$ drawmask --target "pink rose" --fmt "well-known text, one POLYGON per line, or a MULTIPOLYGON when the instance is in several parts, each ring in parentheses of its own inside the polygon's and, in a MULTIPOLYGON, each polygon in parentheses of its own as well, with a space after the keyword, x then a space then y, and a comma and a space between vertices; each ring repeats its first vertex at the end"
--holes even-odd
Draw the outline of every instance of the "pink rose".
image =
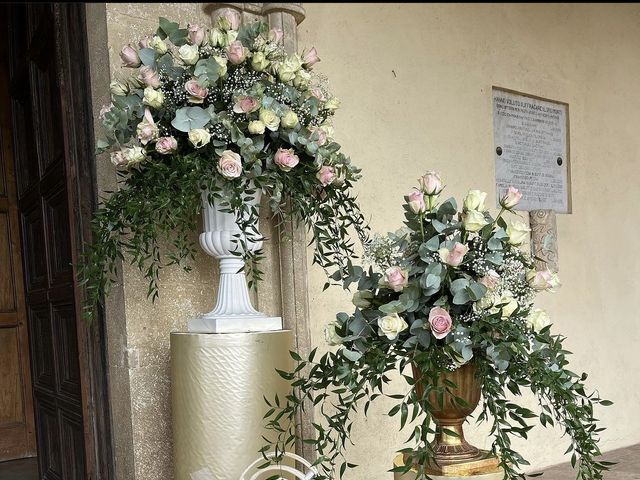
POLYGON ((422 213, 426 211, 426 207, 424 199, 424 194, 420 191, 416 190, 409 195, 408 200, 409 198, 408 204, 410 209, 416 214, 422 213))
POLYGON ((290 171, 294 167, 299 163, 299 157, 293 153, 293 149, 287 149, 279 148, 274 156, 274 163, 282 170, 286 172, 290 171))
POLYGON ((240 41, 236 40, 229 44, 226 51, 228 60, 234 65, 238 65, 242 63, 245 59, 247 55, 247 50, 240 41))
POLYGON ((540 271, 531 270, 531 271, 527 273, 526 278, 529 285, 534 289, 538 291, 542 291, 547 290, 553 287, 553 280, 554 276, 552 272, 548 270, 540 271))
POLYGON ((242 21, 241 16, 239 12, 235 10, 228 10, 223 13, 223 15, 229 22, 230 26, 232 30, 237 30, 240 26, 242 21))
POLYGON ((273 42, 278 44, 282 42, 284 35, 284 31, 278 28, 273 28, 269 31, 268 38, 269 40, 273 42))
POLYGON ((233 111, 236 113, 249 113, 254 111, 258 109, 259 105, 258 101, 254 98, 250 96, 241 96, 237 98, 236 102, 233 107, 233 111))
POLYGON ((518 191, 515 187, 510 186, 505 194, 500 200, 500 204, 504 209, 510 210, 514 208, 518 204, 521 199, 523 195, 522 193, 518 191))
POLYGON ((177 148, 177 141, 174 137, 171 136, 167 137, 162 137, 157 140, 155 148, 158 153, 165 155, 175 152, 177 148))
POLYGON ((204 87, 196 80, 190 80, 185 83, 185 89, 189 95, 189 102, 196 104, 202 104, 204 100, 208 94, 208 90, 204 87))
POLYGON ((439 255, 442 262, 454 267, 458 266, 462 263, 464 256, 468 251, 469 247, 458 242, 456 242, 452 250, 446 248, 442 248, 438 250, 439 255))
POLYGON ((149 42, 151 38, 149 35, 145 35, 139 42, 139 44, 138 44, 141 49, 144 48, 149 48, 149 42))
POLYGON ((231 179, 238 178, 242 173, 242 161, 240 155, 234 152, 229 150, 225 150, 220 157, 218 164, 217 169, 220 174, 227 179, 231 179))
POLYGON ((439 194, 442 189, 442 183, 440 178, 438 174, 434 172, 430 171, 423 175, 420 180, 420 184, 424 192, 428 195, 435 195, 439 194))
POLYGON ((200 45, 203 43, 205 36, 205 30, 201 27, 195 24, 188 24, 188 30, 187 37, 189 41, 193 45, 200 45))
POLYGON ((385 271, 384 278, 385 283, 393 290, 396 292, 400 292, 402 290, 407 286, 408 282, 408 272, 396 266, 394 266, 389 268, 385 271))
POLYGON ((324 187, 332 183, 336 176, 335 169, 331 166, 323 165, 317 173, 316 176, 317 178, 324 187))
POLYGON ((310 91, 311 95, 316 98, 320 101, 325 102, 326 98, 322 90, 318 87, 312 87, 310 91))
POLYGON ((309 127, 310 132, 312 133, 312 137, 314 138, 319 147, 325 145, 327 141, 327 137, 326 133, 322 128, 318 127, 309 127))
POLYGON ((493 270, 489 270, 483 277, 479 279, 479 283, 483 285, 488 289, 493 289, 498 283, 500 279, 499 274, 493 270))
POLYGON ((428 319, 434 338, 441 339, 447 336, 451 330, 452 326, 452 320, 448 311, 440 307, 433 307, 430 311, 428 319))
POLYGON ((117 151, 119 152, 115 152, 111 153, 110 157, 112 164, 116 166, 117 167, 123 167, 127 166, 128 162, 124 155, 122 151, 117 151))
POLYGON ((120 56, 123 62, 123 66, 128 67, 135 68, 140 66, 141 62, 137 50, 130 45, 126 45, 128 46, 123 47, 121 51, 120 56))
POLYGON ((308 52, 304 53, 302 60, 302 63, 308 68, 310 68, 316 63, 320 60, 317 54, 315 47, 312 47, 308 52))
POLYGON ((149 108, 145 108, 144 118, 142 122, 137 125, 137 137, 144 146, 156 138, 157 138, 158 134, 158 128, 155 123, 151 114, 149 108))
POLYGON ((155 88, 159 87, 161 84, 160 78, 158 72, 154 70, 151 66, 143 66, 140 70, 139 78, 148 86, 155 88))

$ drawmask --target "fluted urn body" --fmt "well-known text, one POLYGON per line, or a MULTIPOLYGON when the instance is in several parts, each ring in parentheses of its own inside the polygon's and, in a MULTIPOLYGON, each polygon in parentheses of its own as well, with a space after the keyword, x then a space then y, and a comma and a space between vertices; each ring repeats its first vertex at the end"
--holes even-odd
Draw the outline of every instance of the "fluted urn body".
MULTIPOLYGON (((225 333, 282 330, 282 321, 280 317, 270 317, 255 309, 252 304, 243 267, 245 263, 242 257, 244 251, 254 252, 262 247, 262 241, 252 241, 253 235, 248 235, 239 228, 236 214, 228 212, 229 206, 225 204, 223 199, 214 199, 213 203, 209 203, 209 191, 204 191, 202 195, 203 213, 203 231, 199 238, 201 246, 206 253, 219 260, 220 279, 215 307, 211 312, 189 322, 189 330, 195 332, 225 333)), ((248 208, 260 206, 261 191, 257 188, 247 205, 248 208)), ((257 218, 254 231, 258 231, 257 218)), ((249 219, 248 209, 245 220, 249 219)))
MULTIPOLYGON (((442 407, 439 403, 436 392, 431 392, 428 397, 432 415, 437 426, 437 433, 432 445, 435 455, 434 463, 425 466, 428 473, 445 475, 450 474, 464 475, 493 472, 498 469, 499 460, 488 452, 483 451, 468 443, 464 436, 463 425, 467 418, 475 409, 479 402, 481 394, 481 386, 476 376, 476 366, 472 363, 468 363, 457 369, 440 374, 438 385, 443 386, 445 380, 454 383, 457 388, 449 388, 450 392, 444 391, 442 407), (464 404, 456 401, 455 396, 464 400, 464 404)), ((416 380, 416 392, 421 399, 424 392, 424 385, 421 379, 422 375, 417 366, 413 364, 413 373, 416 380)))

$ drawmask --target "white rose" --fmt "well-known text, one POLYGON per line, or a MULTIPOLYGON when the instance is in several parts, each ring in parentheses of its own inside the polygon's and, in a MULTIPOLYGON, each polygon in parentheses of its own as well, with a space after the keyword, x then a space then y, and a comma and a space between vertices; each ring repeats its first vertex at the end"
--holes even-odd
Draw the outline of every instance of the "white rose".
POLYGON ((216 56, 211 57, 214 59, 219 66, 220 67, 218 73, 220 77, 224 77, 227 73, 227 59, 222 57, 216 56))
POLYGON ((516 246, 523 244, 528 238, 530 230, 524 222, 520 221, 514 221, 507 226, 506 232, 509 238, 508 239, 509 244, 516 246))
POLYGON ((277 131, 280 123, 280 119, 274 111, 266 109, 261 109, 259 114, 259 118, 261 122, 265 124, 266 128, 272 131, 277 131))
POLYGON ((238 31, 233 30, 229 30, 226 35, 226 39, 227 45, 231 44, 232 42, 236 41, 236 40, 238 36, 238 31))
POLYGON ((495 302, 495 308, 494 312, 497 312, 498 308, 497 306, 500 305, 501 313, 501 318, 505 319, 509 318, 518 307, 519 305, 516 299, 512 295, 510 291, 506 290, 499 299, 495 302))
POLYGON ((188 65, 194 65, 198 62, 199 58, 199 48, 197 45, 193 45, 185 44, 180 47, 178 51, 178 55, 183 62, 188 65))
POLYGON ((149 44, 149 48, 151 48, 161 55, 163 55, 167 53, 168 49, 166 42, 163 40, 158 36, 154 36, 150 39, 149 44))
POLYGON ((110 84, 110 90, 113 95, 118 96, 124 96, 128 94, 129 93, 129 89, 128 85, 118 81, 112 81, 110 84))
POLYGON ((209 43, 214 47, 226 47, 228 44, 226 40, 226 35, 218 28, 214 28, 209 31, 209 43))
POLYGON ((408 324, 396 313, 378 319, 378 333, 380 336, 384 335, 390 340, 395 340, 400 333, 408 328, 408 324))
POLYGON ((252 68, 258 72, 262 72, 269 66, 270 62, 266 57, 263 52, 255 52, 252 57, 251 62, 252 68))
POLYGON ((526 320, 527 325, 531 328, 538 334, 542 329, 551 324, 550 318, 546 312, 542 309, 536 308, 530 312, 526 320))
POLYGON ((331 322, 325 326, 325 340, 329 346, 335 346, 339 345, 343 343, 343 337, 337 334, 336 330, 337 324, 336 322, 331 322))
POLYGON ((293 82, 295 87, 301 90, 307 90, 309 86, 311 79, 311 74, 307 71, 301 68, 295 75, 293 82))
POLYGON ((472 232, 476 232, 480 230, 489 223, 486 221, 484 214, 479 211, 475 210, 467 210, 463 215, 463 223, 465 230, 472 232))
POLYGON ((143 148, 138 146, 127 148, 122 151, 124 158, 127 162, 128 165, 139 163, 146 158, 146 153, 143 148))
POLYGON ((476 210, 481 212, 485 212, 485 202, 487 194, 486 192, 482 192, 478 190, 470 190, 464 200, 464 208, 467 210, 476 210))
POLYGON ((249 122, 248 127, 248 131, 252 134, 256 135, 257 134, 263 134, 265 131, 265 125, 262 121, 258 120, 253 121, 249 122))
POLYGON ((299 120, 297 115, 294 111, 290 110, 289 110, 282 116, 281 121, 281 123, 284 128, 290 129, 295 128, 298 124, 299 120))
POLYGON ((189 142, 196 148, 201 148, 210 142, 210 138, 211 136, 207 130, 203 129, 191 129, 188 134, 189 142))
POLYGON ((280 80, 286 83, 291 81, 295 78, 297 73, 302 68, 301 60, 296 56, 289 57, 283 62, 278 65, 278 76, 280 80))
POLYGON ((474 311, 487 310, 491 308, 496 302, 496 296, 495 292, 491 290, 487 290, 484 296, 478 301, 473 304, 474 311))
POLYGON ((161 107, 164 101, 164 95, 162 92, 151 87, 146 87, 144 90, 143 102, 144 104, 156 109, 161 107))
POLYGON ((356 291, 352 298, 352 303, 357 307, 361 309, 368 308, 371 304, 370 300, 373 298, 373 293, 367 289, 363 291, 356 291))
POLYGON ((242 173, 242 161, 240 155, 230 150, 225 150, 220 157, 218 162, 217 169, 220 174, 227 179, 231 179, 238 178, 242 173))

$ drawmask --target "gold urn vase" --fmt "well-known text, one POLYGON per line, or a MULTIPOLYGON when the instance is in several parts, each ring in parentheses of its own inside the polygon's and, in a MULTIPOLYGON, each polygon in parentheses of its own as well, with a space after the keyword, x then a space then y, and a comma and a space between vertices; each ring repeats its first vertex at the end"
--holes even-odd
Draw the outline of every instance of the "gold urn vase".
MULTIPOLYGON (((479 403, 481 392, 481 386, 476 376, 476 366, 472 363, 468 363, 454 371, 441 373, 438 385, 444 385, 444 379, 453 383, 457 386, 445 392, 441 408, 435 392, 430 393, 428 399, 431 406, 431 412, 437 427, 437 433, 432 445, 435 455, 434 462, 426 465, 426 473, 436 475, 457 475, 462 476, 492 473, 501 471, 498 458, 487 451, 483 451, 468 443, 464 436, 463 427, 466 417, 472 413, 479 403), (462 405, 454 400, 457 396, 465 401, 466 405, 462 405)), ((414 377, 416 381, 416 392, 421 399, 425 391, 421 372, 415 364, 412 364, 414 377)))

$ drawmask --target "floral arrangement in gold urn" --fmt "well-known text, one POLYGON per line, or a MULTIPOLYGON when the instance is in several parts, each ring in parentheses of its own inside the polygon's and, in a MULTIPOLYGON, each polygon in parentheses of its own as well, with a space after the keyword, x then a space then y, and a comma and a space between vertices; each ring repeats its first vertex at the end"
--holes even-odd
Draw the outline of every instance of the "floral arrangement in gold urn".
POLYGON ((557 289, 560 283, 555 272, 535 270, 534 261, 522 248, 530 232, 525 222, 509 219, 522 196, 513 186, 501 195, 499 214, 492 216, 485 205, 487 193, 471 189, 460 208, 453 197, 441 201, 444 188, 438 173, 428 172, 419 180, 419 186, 404 199, 405 229, 373 240, 366 254, 372 265, 366 269, 350 263, 344 286, 356 285, 353 313, 340 313, 326 328, 327 343, 338 348, 321 356, 314 350, 307 359, 291 353, 298 364, 294 371, 280 374, 292 382, 293 392, 286 400, 271 403, 266 416, 271 436, 265 450, 284 451, 297 440, 294 425, 299 412, 312 403, 320 413, 313 436, 301 439, 317 450, 319 478, 340 478, 352 465, 344 456, 357 410, 366 413, 372 401, 384 395, 397 402, 387 415, 399 418, 400 428, 410 426, 409 446, 400 450, 400 461, 392 471, 410 477, 414 471, 417 478, 432 475, 469 475, 481 472, 503 473, 505 479, 525 478, 521 468, 529 464, 512 446, 513 437, 526 438, 535 418, 544 426, 562 425, 571 442, 568 452, 581 480, 601 479, 610 464, 599 459, 598 432, 593 406, 612 403, 585 389, 586 374, 578 375, 569 370, 563 337, 553 332, 550 316, 533 304, 537 294, 557 289), (465 441, 462 424, 483 398, 477 420, 491 422, 492 451, 482 451, 465 441), (537 413, 511 400, 525 388, 532 390, 541 408, 537 413), (399 371, 408 385, 404 394, 387 394, 386 389, 391 371, 399 371))

